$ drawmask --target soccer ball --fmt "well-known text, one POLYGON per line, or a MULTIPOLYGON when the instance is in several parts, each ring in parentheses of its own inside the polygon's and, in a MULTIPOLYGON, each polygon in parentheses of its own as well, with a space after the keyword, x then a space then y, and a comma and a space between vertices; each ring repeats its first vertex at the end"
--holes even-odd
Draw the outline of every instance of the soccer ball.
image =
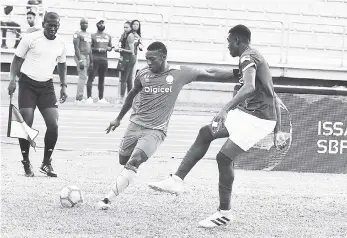
POLYGON ((70 208, 81 205, 83 202, 83 194, 80 188, 76 186, 72 185, 65 187, 61 190, 60 197, 60 202, 62 206, 66 208, 70 208))

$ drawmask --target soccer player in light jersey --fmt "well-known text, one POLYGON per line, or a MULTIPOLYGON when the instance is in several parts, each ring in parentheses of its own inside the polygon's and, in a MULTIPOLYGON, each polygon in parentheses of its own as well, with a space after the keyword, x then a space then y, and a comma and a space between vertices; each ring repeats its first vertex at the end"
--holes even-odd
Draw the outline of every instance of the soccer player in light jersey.
MULTIPOLYGON (((216 156, 219 172, 219 197, 220 201, 218 211, 205 219, 199 222, 200 226, 208 228, 216 227, 227 224, 232 220, 231 207, 231 198, 232 186, 234 179, 234 160, 242 153, 248 150, 259 141, 273 131, 275 132, 274 140, 275 146, 281 149, 285 144, 283 136, 280 131, 281 123, 279 102, 274 91, 272 78, 268 64, 260 53, 256 50, 250 47, 251 33, 249 29, 243 25, 238 25, 230 29, 228 39, 228 47, 232 57, 239 57, 239 73, 240 81, 242 86, 234 97, 222 109, 214 119, 212 123, 201 128, 195 141, 186 154, 176 173, 163 181, 150 183, 149 186, 156 190, 178 194, 183 191, 183 180, 194 166, 206 153, 212 141, 218 138, 229 138, 216 156)), ((233 71, 225 71, 224 77, 233 77, 233 71)))
POLYGON ((99 209, 108 209, 110 201, 126 189, 133 180, 141 164, 148 160, 155 152, 159 146, 165 139, 170 118, 173 111, 176 100, 183 86, 199 78, 216 78, 220 77, 218 74, 204 70, 200 70, 182 66, 174 67, 168 65, 166 61, 167 55, 167 50, 164 44, 160 42, 154 42, 147 47, 146 57, 148 66, 139 71, 135 79, 134 86, 127 96, 120 112, 116 119, 110 123, 109 127, 106 129, 107 133, 117 128, 120 124, 124 116, 132 106, 133 110, 130 119, 130 123, 121 143, 119 153, 119 163, 125 167, 118 176, 110 191, 103 200, 99 201, 97 205, 99 209))
MULTIPOLYGON (((66 88, 66 47, 64 42, 57 34, 60 24, 60 18, 58 14, 53 12, 48 12, 44 17, 43 26, 43 30, 34 32, 26 35, 20 42, 15 52, 15 55, 11 65, 10 74, 10 82, 8 88, 9 94, 12 95, 16 88, 16 77, 20 72, 18 99, 18 104, 20 112, 27 125, 31 127, 33 123, 35 107, 38 107, 45 121, 47 128, 44 140, 45 145, 44 156, 40 171, 50 177, 57 177, 51 164, 52 159, 51 157, 58 138, 58 104, 52 79, 55 66, 57 67, 61 83, 61 92, 60 99, 62 104, 67 99, 66 88)), ((23 158, 23 163, 26 177, 34 177, 29 158, 29 151, 30 145, 29 141, 19 138, 19 142, 23 158)))

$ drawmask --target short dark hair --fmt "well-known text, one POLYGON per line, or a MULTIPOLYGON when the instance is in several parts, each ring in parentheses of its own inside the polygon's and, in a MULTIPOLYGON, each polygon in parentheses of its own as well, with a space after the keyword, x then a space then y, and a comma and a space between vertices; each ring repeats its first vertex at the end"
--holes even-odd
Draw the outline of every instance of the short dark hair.
POLYGON ((36 14, 36 13, 32 11, 28 11, 27 14, 28 15, 33 15, 35 18, 36 14))
POLYGON ((152 51, 158 50, 162 51, 166 56, 167 54, 167 50, 166 46, 161 42, 157 41, 152 43, 147 47, 147 50, 152 51))
POLYGON ((246 40, 249 44, 251 40, 251 31, 246 26, 242 25, 237 25, 235 26, 229 30, 229 34, 235 35, 239 36, 242 40, 246 40))
POLYGON ((57 13, 53 12, 48 12, 44 15, 44 19, 43 21, 45 22, 49 20, 58 19, 60 19, 60 17, 57 13))

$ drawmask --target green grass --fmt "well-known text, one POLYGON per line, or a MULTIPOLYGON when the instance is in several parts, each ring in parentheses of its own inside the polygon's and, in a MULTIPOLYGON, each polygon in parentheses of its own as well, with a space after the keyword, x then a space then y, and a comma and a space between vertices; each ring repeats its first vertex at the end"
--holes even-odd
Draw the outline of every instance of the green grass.
POLYGON ((111 211, 99 211, 94 208, 95 204, 109 189, 121 169, 117 153, 111 153, 94 155, 89 153, 56 151, 53 164, 59 178, 48 178, 38 172, 43 151, 31 152, 36 178, 23 177, 18 146, 2 145, 1 185, 1 237, 180 237, 238 237, 242 238, 255 237, 306 237, 347 237, 347 175, 251 171, 237 170, 232 202, 232 209, 235 215, 235 220, 230 226, 212 230, 198 228, 197 222, 214 212, 218 205, 218 173, 215 161, 201 161, 186 179, 186 192, 180 196, 164 194, 152 190, 147 186, 148 182, 164 178, 178 166, 180 160, 152 158, 142 166, 134 183, 113 202, 111 211), (59 203, 59 192, 65 185, 78 185, 85 194, 85 204, 81 207, 69 209, 61 207, 59 203))

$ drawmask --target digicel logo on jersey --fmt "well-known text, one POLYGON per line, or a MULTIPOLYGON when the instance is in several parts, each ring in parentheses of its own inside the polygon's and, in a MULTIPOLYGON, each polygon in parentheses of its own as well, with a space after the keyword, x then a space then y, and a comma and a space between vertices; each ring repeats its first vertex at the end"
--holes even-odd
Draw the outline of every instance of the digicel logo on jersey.
POLYGON ((318 148, 317 153, 322 154, 347 154, 347 124, 342 122, 338 122, 324 121, 326 122, 319 121, 318 124, 318 136, 323 136, 327 139, 318 139, 317 144, 318 148), (330 138, 333 137, 335 138, 330 138))
POLYGON ((163 87, 157 86, 159 87, 146 86, 148 87, 144 87, 144 91, 147 93, 151 93, 155 94, 160 93, 167 93, 172 92, 172 86, 167 87, 163 87))

